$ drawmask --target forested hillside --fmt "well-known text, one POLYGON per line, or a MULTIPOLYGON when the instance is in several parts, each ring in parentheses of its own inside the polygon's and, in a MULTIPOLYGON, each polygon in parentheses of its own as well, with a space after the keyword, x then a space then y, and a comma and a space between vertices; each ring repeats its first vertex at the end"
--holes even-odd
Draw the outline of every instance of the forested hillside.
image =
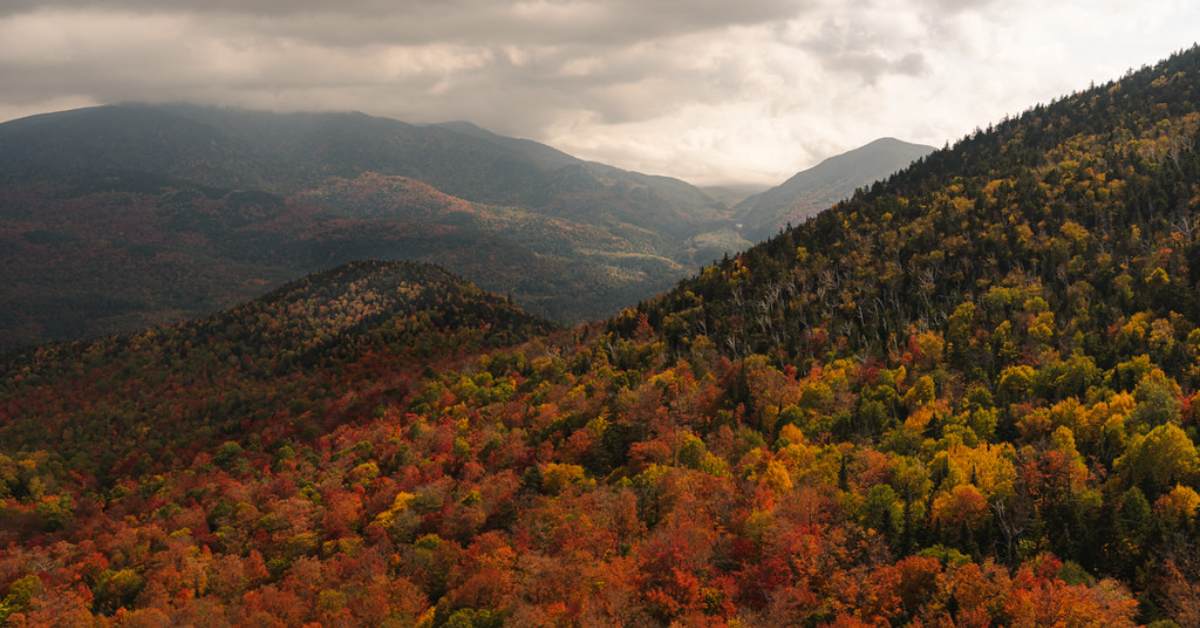
POLYGON ((333 178, 285 197, 260 191, 222 189, 144 173, 69 175, 49 182, 0 185, 0 262, 6 270, 6 282, 0 282, 0 351, 47 341, 88 338, 203 316, 262 294, 288 280, 354 260, 369 259, 417 260, 441 265, 493 291, 510 295, 530 310, 561 322, 601 316, 669 287, 693 268, 655 253, 669 241, 645 230, 608 228, 547 216, 525 209, 474 203, 405 177, 366 173, 350 178, 333 178))
POLYGON ((48 341, 90 338, 203 316, 262 294, 288 280, 354 260, 372 258, 433 262, 499 293, 510 294, 527 309, 554 320, 570 322, 607 317, 624 306, 667 289, 698 266, 742 244, 692 238, 727 220, 728 208, 683 181, 637 173, 578 159, 537 142, 500 136, 466 123, 416 125, 354 113, 284 114, 181 105, 130 105, 88 108, 29 117, 0 124, 0 262, 8 271, 0 292, 0 351, 48 341))
MULTIPOLYGON (((198 623, 469 626, 528 625, 1107 625, 1200 626, 1200 458, 1196 391, 1200 378, 1200 48, 1033 110, 971 136, 801 225, 612 319, 425 369, 397 390, 383 387, 406 372, 404 352, 351 369, 333 357, 294 362, 296 377, 340 382, 335 402, 298 394, 263 418, 246 409, 273 398, 275 369, 260 370, 252 347, 273 345, 259 333, 337 311, 315 300, 277 316, 235 315, 228 336, 178 332, 181 345, 156 340, 156 331, 60 361, 54 349, 28 363, 5 399, 0 484, 6 548, 0 555, 0 615, 19 626, 60 619, 151 625, 198 623), (161 396, 141 383, 155 371, 140 355, 179 360, 178 373, 206 373, 208 347, 227 347, 210 369, 261 373, 264 389, 190 415, 168 398, 151 412, 117 412, 161 396), (157 443, 153 459, 97 469, 83 450, 103 457, 108 440, 64 438, 73 427, 109 429, 115 443, 157 443), (67 366, 91 357, 112 382, 85 395, 87 413, 56 402, 80 375, 67 366), (236 427, 192 441, 169 432, 173 414, 236 427)), ((354 326, 338 325, 327 351, 371 345, 354 326)))
POLYGON ((101 483, 150 471, 226 438, 275 439, 289 433, 319 434, 344 418, 343 402, 360 411, 381 399, 400 399, 424 370, 443 366, 485 349, 513 344, 549 332, 554 326, 520 310, 506 299, 484 292, 434 266, 400 262, 357 262, 289 283, 266 296, 211 317, 128 336, 113 336, 94 341, 48 345, 13 356, 0 366, 0 438, 9 450, 44 447, 48 442, 78 472, 101 483), (387 364, 388 377, 369 377, 378 364, 387 364))
POLYGON ((372 258, 432 262, 500 294, 510 294, 527 310, 559 322, 598 320, 665 290, 704 264, 777 232, 786 211, 801 195, 812 212, 906 162, 878 149, 833 158, 819 176, 796 179, 755 199, 744 234, 734 228, 736 210, 683 181, 631 172, 574 157, 532 141, 501 136, 464 122, 422 126, 352 113, 274 113, 182 105, 127 105, 85 108, 0 123, 0 262, 9 272, 0 289, 0 351, 51 341, 86 339, 204 316, 260 295, 286 281, 355 260, 372 258))

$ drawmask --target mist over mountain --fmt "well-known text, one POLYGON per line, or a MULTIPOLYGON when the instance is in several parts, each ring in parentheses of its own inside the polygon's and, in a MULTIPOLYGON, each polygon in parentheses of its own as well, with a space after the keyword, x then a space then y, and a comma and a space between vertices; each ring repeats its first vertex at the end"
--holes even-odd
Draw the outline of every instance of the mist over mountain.
POLYGON ((773 186, 765 184, 734 183, 732 184, 701 186, 701 190, 714 199, 732 208, 751 196, 764 192, 773 186))
POLYGON ((35 116, 0 124, 0 171, 7 177, 42 177, 89 172, 134 171, 164 175, 214 187, 261 190, 284 195, 322 182, 329 177, 353 177, 365 172, 404 176, 429 183, 443 192, 478 202, 526 207, 549 215, 616 227, 650 229, 676 235, 719 217, 723 207, 692 186, 673 178, 644 175, 578 159, 536 142, 499 136, 467 123, 417 125, 355 113, 278 113, 200 106, 127 104, 98 107, 35 116))

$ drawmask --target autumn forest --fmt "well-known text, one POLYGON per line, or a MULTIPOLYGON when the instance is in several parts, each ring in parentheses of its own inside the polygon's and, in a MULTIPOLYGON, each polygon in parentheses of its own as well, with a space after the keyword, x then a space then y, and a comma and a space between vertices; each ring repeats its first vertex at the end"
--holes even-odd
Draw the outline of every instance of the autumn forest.
MULTIPOLYGON (((16 347, 0 359, 0 624, 16 626, 817 626, 1200 626, 1200 47, 998 121, 742 252, 696 244, 725 214, 672 182, 655 181, 658 196, 636 196, 643 179, 590 166, 580 172, 623 186, 621 196, 591 179, 553 195, 544 206, 565 207, 580 196, 622 211, 620 222, 574 214, 540 222, 513 203, 464 201, 397 175, 354 173, 280 196, 244 197, 172 178, 120 176, 125 192, 104 188, 91 220, 170 231, 160 208, 203 207, 204 239, 171 259, 186 267, 229 238, 259 238, 220 262, 292 270, 329 266, 254 297, 220 273, 210 277, 221 311, 121 332, 16 347), (313 202, 413 206, 413 195, 438 219, 414 234, 401 225, 313 210, 248 231, 211 222, 313 202), (440 258, 496 275, 497 294, 429 262, 348 258, 457 230, 470 236, 440 258), (530 311, 520 301, 546 292, 523 279, 542 276, 581 291, 600 282, 589 263, 618 258, 604 273, 604 304, 628 296, 624 309, 603 320, 578 323, 549 315, 595 309, 558 295, 530 311), (660 198, 681 198, 714 214, 689 227, 690 245, 670 249, 640 211, 660 198), (376 238, 315 260, 281 262, 283 237, 352 232, 376 238), (538 229, 533 253, 502 242, 490 257, 471 257, 493 234, 538 229), (667 275, 634 275, 657 263, 667 275), (136 213, 113 218, 130 198, 136 213), (584 251, 598 237, 608 248, 584 251)), ((64 185, 1 182, 3 208, 76 208, 64 185)), ((180 274, 164 274, 156 289, 170 290, 180 274)), ((199 173, 209 157, 179 161, 199 173)), ((38 319, 31 309, 12 328, 38 319)))

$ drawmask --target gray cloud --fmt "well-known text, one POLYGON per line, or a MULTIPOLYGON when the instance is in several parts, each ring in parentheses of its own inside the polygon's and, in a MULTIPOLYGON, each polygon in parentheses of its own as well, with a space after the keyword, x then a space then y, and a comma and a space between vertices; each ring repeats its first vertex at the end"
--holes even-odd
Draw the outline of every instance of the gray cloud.
POLYGON ((921 41, 908 40, 895 31, 872 29, 870 23, 845 20, 838 16, 824 21, 819 29, 808 33, 784 35, 799 47, 809 52, 827 68, 835 72, 857 76, 868 84, 873 84, 882 76, 893 74, 917 76, 928 70, 924 56, 920 51, 921 41))
POLYGON ((824 157, 887 134, 937 144, 1056 93, 1109 77, 1191 42, 1186 26, 1200 21, 1200 9, 1167 0, 1142 9, 1134 20, 1119 0, 1067 0, 1049 7, 1031 0, 741 0, 419 0, 347 0, 335 4, 320 0, 0 0, 0 119, 60 108, 112 101, 190 101, 274 109, 352 109, 419 122, 467 118, 497 131, 542 140, 584 157, 705 182, 746 179, 771 182, 824 157))
POLYGON ((200 15, 210 20, 252 24, 259 32, 339 45, 403 42, 410 45, 437 42, 488 44, 519 42, 526 44, 583 43, 602 44, 625 43, 721 27, 762 23, 793 17, 809 3, 805 0, 595 0, 536 0, 513 2, 490 0, 411 0, 404 2, 381 0, 346 0, 333 3, 322 0, 114 0, 103 3, 92 0, 11 0, 0 7, 0 15, 61 10, 121 12, 167 15, 200 15))

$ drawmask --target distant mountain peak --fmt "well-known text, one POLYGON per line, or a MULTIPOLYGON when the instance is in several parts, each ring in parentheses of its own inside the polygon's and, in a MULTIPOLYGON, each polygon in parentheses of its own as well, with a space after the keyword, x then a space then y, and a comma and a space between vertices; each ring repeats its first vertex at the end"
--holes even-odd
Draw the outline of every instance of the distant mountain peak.
POLYGON ((432 124, 427 126, 432 126, 446 128, 453 130, 477 133, 483 133, 489 135, 496 135, 492 131, 472 122, 464 120, 453 120, 432 124))
POLYGON ((892 145, 915 146, 924 146, 922 145, 906 141, 890 136, 883 136, 868 143, 859 148, 865 148, 880 145, 886 145, 890 144, 892 145))
POLYGON ((734 208, 735 216, 746 238, 753 240, 765 239, 790 222, 796 224, 848 197, 856 190, 888 176, 935 150, 932 146, 916 144, 888 136, 876 139, 864 145, 823 160, 813 167, 799 172, 780 185, 745 199, 734 208))

